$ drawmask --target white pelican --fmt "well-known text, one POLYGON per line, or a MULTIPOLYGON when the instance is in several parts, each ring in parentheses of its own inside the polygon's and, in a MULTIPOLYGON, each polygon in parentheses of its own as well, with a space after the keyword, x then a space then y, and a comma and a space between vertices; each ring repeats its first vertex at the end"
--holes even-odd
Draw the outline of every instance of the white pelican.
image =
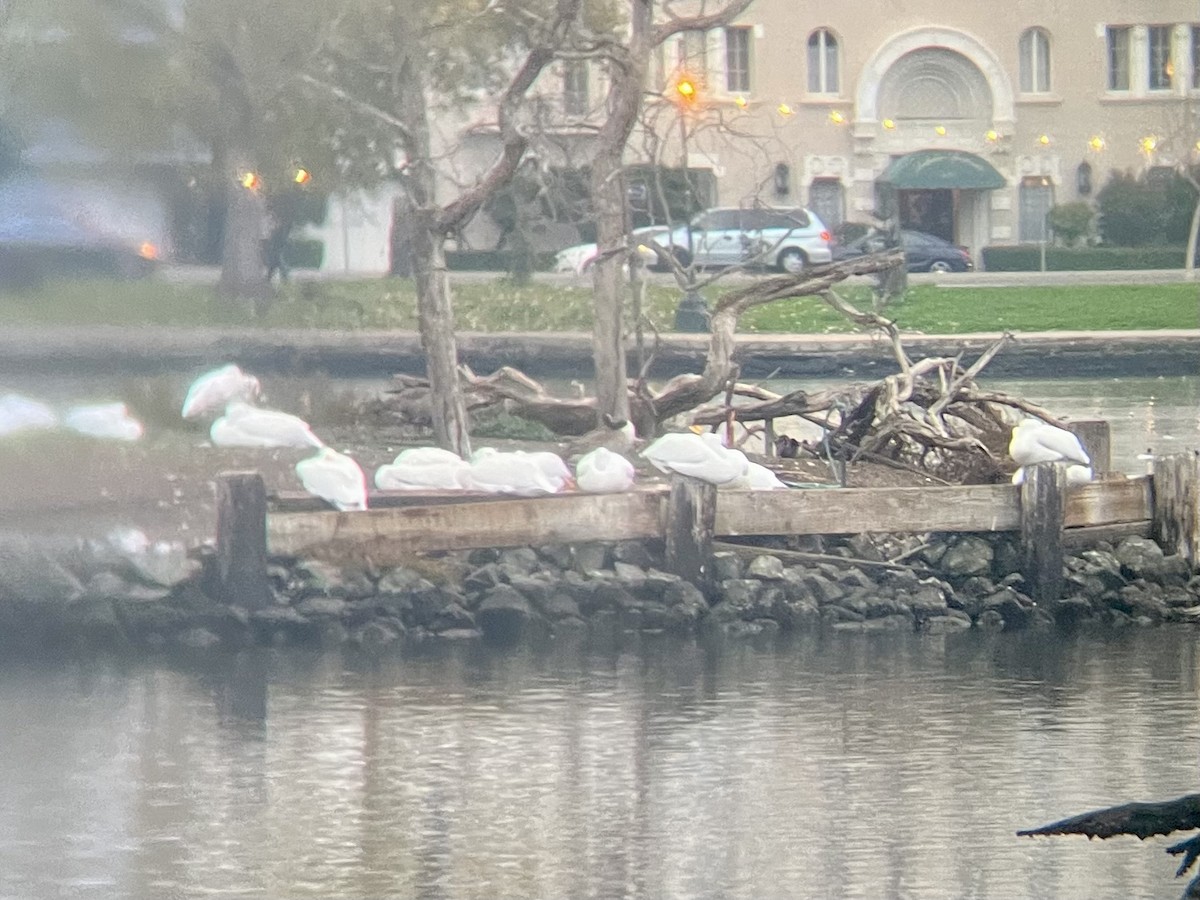
POLYGON ((570 468, 559 454, 548 451, 514 451, 516 455, 524 456, 534 461, 551 481, 561 482, 562 486, 568 486, 574 482, 574 477, 570 468))
MULTIPOLYGON (((1066 467, 1067 486, 1074 486, 1091 482, 1094 478, 1093 470, 1088 466, 1077 464, 1073 464, 1066 467)), ((1024 466, 1015 471, 1011 480, 1014 485, 1019 485, 1025 482, 1026 470, 1024 466)))
POLYGON ((393 463, 380 466, 375 472, 374 479, 376 486, 382 490, 413 490, 434 489, 455 490, 468 489, 470 485, 470 464, 451 451, 435 447, 423 447, 405 449, 394 459, 393 463))
POLYGON ((501 452, 491 448, 481 448, 471 456, 469 476, 471 487, 482 492, 529 496, 557 493, 563 489, 570 480, 569 470, 566 477, 549 473, 548 460, 539 458, 537 454, 529 454, 521 452, 501 452))
POLYGON ((1090 459, 1074 433, 1033 418, 1023 419, 1013 430, 1009 446, 1009 454, 1019 467, 1045 462, 1068 462, 1090 467, 1090 459))
POLYGON ((617 420, 605 412, 602 417, 603 422, 599 427, 570 441, 566 446, 563 455, 568 458, 575 458, 586 454, 600 447, 622 454, 632 452, 638 442, 638 437, 633 423, 625 419, 617 420))
POLYGON ((44 403, 15 393, 10 393, 0 397, 0 437, 28 430, 45 430, 55 428, 58 424, 58 416, 51 407, 44 403))
POLYGON ((306 491, 327 501, 339 510, 367 510, 367 490, 365 474, 354 459, 329 447, 322 447, 316 455, 298 461, 295 465, 295 471, 306 491))
POLYGON ((575 471, 575 482, 580 491, 594 493, 614 493, 626 491, 633 485, 635 477, 635 469, 632 463, 623 456, 604 447, 599 447, 577 460, 575 471))
POLYGON ((323 442, 313 434, 309 426, 303 419, 287 413, 255 407, 236 400, 227 407, 223 416, 215 420, 209 432, 213 445, 221 447, 323 447, 323 442))
POLYGON ((144 426, 130 414, 125 403, 119 402, 101 404, 74 406, 63 415, 63 426, 80 433, 94 437, 127 441, 136 441, 144 435, 144 426))
POLYGON ((726 484, 748 475, 749 461, 742 452, 724 447, 719 435, 710 432, 700 435, 690 432, 673 432, 662 435, 643 451, 642 455, 664 474, 674 472, 718 485, 726 484))
POLYGON ((181 410, 182 417, 186 419, 222 412, 232 401, 249 402, 257 398, 262 390, 258 378, 243 372, 236 364, 227 364, 198 377, 189 388, 181 410))

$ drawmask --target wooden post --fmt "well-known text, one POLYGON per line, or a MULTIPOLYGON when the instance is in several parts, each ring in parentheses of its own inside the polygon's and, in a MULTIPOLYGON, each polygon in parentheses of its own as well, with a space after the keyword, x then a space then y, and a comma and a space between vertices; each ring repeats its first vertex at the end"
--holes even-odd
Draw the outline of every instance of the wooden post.
POLYGON ((218 589, 224 602, 251 610, 261 609, 270 605, 273 600, 267 577, 266 513, 267 508, 265 484, 258 472, 229 472, 220 475, 216 483, 217 515, 216 549, 217 553, 218 589))
POLYGON ((775 445, 774 418, 765 418, 763 422, 764 455, 770 458, 777 456, 775 445))
POLYGON ((1155 458, 1153 462, 1152 482, 1153 510, 1153 536, 1167 554, 1181 554, 1194 569, 1200 557, 1200 459, 1194 451, 1155 458))
POLYGON ((1107 420, 1083 420, 1067 424, 1068 429, 1077 436, 1091 460, 1093 472, 1097 477, 1112 470, 1111 459, 1111 426, 1107 420))
POLYGON ((1052 606, 1061 599, 1063 586, 1063 532, 1066 504, 1066 472, 1064 464, 1044 463, 1025 468, 1025 479, 1020 486, 1020 521, 1019 534, 1021 567, 1029 595, 1040 604, 1052 606))
POLYGON ((669 570, 692 583, 705 592, 709 590, 712 574, 712 548, 716 511, 717 486, 688 477, 674 474, 670 478, 670 490, 667 506, 666 539, 666 562, 669 570))

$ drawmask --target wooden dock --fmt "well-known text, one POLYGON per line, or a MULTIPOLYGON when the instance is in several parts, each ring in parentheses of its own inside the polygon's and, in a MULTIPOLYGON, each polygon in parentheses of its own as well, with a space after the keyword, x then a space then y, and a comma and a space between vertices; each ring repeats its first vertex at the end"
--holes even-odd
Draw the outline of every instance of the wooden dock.
POLYGON ((936 532, 984 533, 1011 532, 1018 535, 1024 576, 1036 601, 1055 602, 1060 596, 1064 549, 1134 535, 1155 537, 1168 553, 1180 553, 1194 568, 1200 556, 1200 456, 1190 453, 1155 460, 1153 474, 1136 477, 1108 475, 1092 483, 1068 488, 1063 465, 1034 466, 1021 486, 1011 484, 888 488, 819 488, 764 491, 728 491, 675 475, 669 485, 647 485, 616 495, 572 493, 524 499, 459 494, 419 495, 403 492, 375 492, 368 511, 344 512, 312 509, 321 502, 298 496, 267 499, 261 478, 255 473, 228 473, 218 486, 218 568, 225 596, 252 609, 267 601, 266 572, 268 556, 339 555, 346 558, 370 558, 383 565, 387 560, 429 552, 601 541, 654 540, 665 543, 667 568, 702 586, 708 581, 714 539, 748 536, 936 532))

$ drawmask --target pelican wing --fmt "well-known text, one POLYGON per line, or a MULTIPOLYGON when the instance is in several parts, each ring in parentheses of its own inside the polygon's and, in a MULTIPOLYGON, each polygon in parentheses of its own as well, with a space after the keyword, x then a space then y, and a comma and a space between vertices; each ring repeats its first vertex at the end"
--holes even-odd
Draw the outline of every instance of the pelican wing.
POLYGON ((316 454, 296 463, 295 470, 305 490, 327 501, 340 510, 365 510, 367 506, 367 493, 365 475, 357 462, 348 456, 326 447, 316 454))

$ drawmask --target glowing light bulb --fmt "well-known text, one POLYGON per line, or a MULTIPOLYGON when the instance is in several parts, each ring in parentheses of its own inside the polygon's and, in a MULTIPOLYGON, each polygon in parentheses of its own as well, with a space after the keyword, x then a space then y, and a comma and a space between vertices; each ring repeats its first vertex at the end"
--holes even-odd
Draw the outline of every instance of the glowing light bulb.
POLYGON ((304 184, 311 180, 311 174, 303 168, 297 168, 293 176, 293 181, 297 184, 304 184))
POLYGON ((251 171, 247 171, 240 174, 239 179, 239 183, 245 188, 249 190, 257 190, 261 185, 261 180, 257 173, 251 171))
POLYGON ((935 133, 939 136, 945 136, 947 132, 946 126, 942 125, 937 125, 934 129, 935 133))
POLYGON ((999 136, 998 132, 993 129, 989 129, 985 134, 985 139, 989 142, 993 143, 997 141, 999 136))
POLYGON ((1051 142, 1051 137, 1047 134, 1041 134, 1037 139, 1037 141, 1040 145, 1045 146, 1049 145, 1051 142))
POLYGON ((1105 149, 1106 143, 1104 138, 1099 135, 1095 135, 1088 140, 1088 145, 1091 150, 1095 152, 1100 152, 1105 149))
POLYGON ((747 105, 747 101, 745 97, 739 94, 734 101, 735 105, 739 107, 744 109, 747 105))
POLYGON ((780 103, 777 110, 781 116, 787 117, 794 114, 794 110, 786 103, 780 103))
POLYGON ((1151 134, 1143 137, 1139 142, 1140 149, 1145 153, 1149 154, 1154 152, 1157 147, 1158 139, 1156 135, 1151 134))
POLYGON ((891 130, 896 127, 894 120, 888 118, 883 119, 881 124, 884 129, 891 130))
POLYGON ((829 120, 835 124, 843 124, 845 121, 845 117, 843 113, 837 110, 832 110, 829 114, 829 120))

